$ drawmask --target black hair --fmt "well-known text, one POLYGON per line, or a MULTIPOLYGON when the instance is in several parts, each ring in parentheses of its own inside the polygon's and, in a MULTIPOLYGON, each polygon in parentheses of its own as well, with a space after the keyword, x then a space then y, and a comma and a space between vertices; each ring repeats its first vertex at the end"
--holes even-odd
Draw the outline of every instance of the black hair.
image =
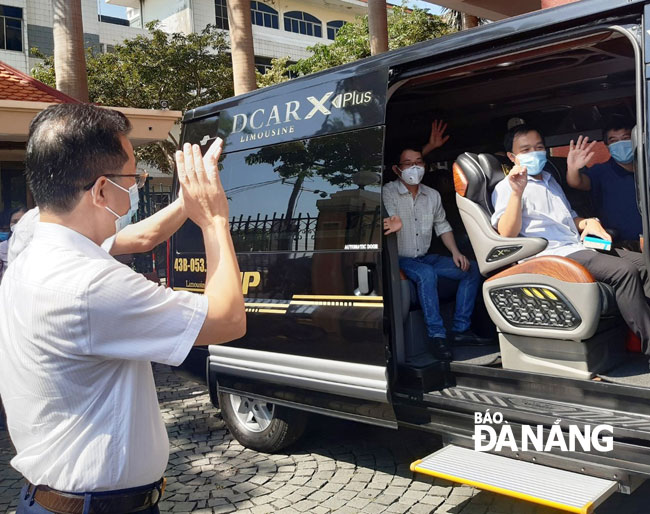
POLYGON ((11 220, 11 219, 14 215, 15 214, 19 212, 24 212, 26 213, 28 209, 27 209, 25 205, 21 204, 18 205, 18 206, 10 210, 10 211, 7 219, 8 225, 11 220))
POLYGON ((539 133, 543 140, 544 137, 541 131, 535 127, 525 124, 521 124, 511 128, 506 134, 504 138, 504 145, 506 152, 512 152, 514 140, 517 136, 526 134, 533 131, 539 133))
POLYGON ((635 121, 631 118, 620 114, 616 114, 611 116, 607 118, 603 126, 603 130, 602 134, 604 143, 607 144, 607 136, 608 132, 614 130, 614 131, 623 129, 630 130, 634 127, 635 121))
POLYGON ((102 175, 119 171, 129 159, 123 148, 120 137, 128 134, 131 128, 129 120, 120 112, 95 106, 90 104, 59 104, 46 108, 31 121, 25 159, 27 179, 35 200, 39 207, 59 212, 68 212, 74 208, 84 186, 95 181, 102 175))
POLYGON ((419 153, 422 155, 422 149, 414 146, 405 146, 400 149, 395 155, 394 159, 394 163, 398 165, 400 161, 401 157, 401 156, 404 152, 409 150, 412 151, 419 153))

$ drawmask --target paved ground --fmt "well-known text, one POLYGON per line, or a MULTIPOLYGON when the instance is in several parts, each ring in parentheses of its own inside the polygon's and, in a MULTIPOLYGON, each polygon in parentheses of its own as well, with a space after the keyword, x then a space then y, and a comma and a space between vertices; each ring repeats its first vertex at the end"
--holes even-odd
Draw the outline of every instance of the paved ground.
MULTIPOLYGON (((270 455, 247 450, 233 440, 212 405, 204 388, 177 378, 167 367, 156 366, 155 371, 162 411, 168 428, 170 443, 170 459, 167 473, 168 485, 164 500, 160 505, 162 512, 226 513, 231 512, 261 514, 268 512, 361 513, 518 514, 559 512, 463 486, 455 486, 448 482, 415 476, 408 469, 410 462, 438 448, 437 441, 418 432, 389 430, 320 417, 312 422, 305 437, 286 454, 270 455)), ((16 497, 20 487, 20 476, 8 465, 14 451, 6 431, 0 431, 0 512, 14 512, 16 497)), ((639 502, 631 502, 629 497, 617 498, 597 513, 635 514, 650 513, 650 489, 646 488, 639 502)))

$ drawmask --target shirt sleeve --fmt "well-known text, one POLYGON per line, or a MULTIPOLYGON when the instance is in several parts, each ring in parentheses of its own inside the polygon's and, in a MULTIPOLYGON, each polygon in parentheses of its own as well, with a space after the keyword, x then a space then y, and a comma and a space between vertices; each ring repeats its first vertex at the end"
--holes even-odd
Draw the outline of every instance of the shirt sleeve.
POLYGON ((440 195, 437 191, 433 190, 434 194, 433 209, 433 225, 437 236, 452 231, 451 225, 447 222, 446 218, 446 214, 443 207, 440 195))
POLYGON ((494 207, 494 212, 491 217, 491 222, 492 226, 496 229, 498 225, 499 220, 505 212, 510 196, 511 191, 512 191, 510 187, 504 188, 497 186, 494 190, 492 194, 492 203, 494 207))
POLYGON ((192 347, 203 325, 208 309, 208 299, 203 295, 166 288, 149 281, 126 266, 116 262, 94 277, 87 290, 88 319, 88 346, 86 350, 89 354, 107 358, 151 361, 176 366, 184 360, 192 347))
POLYGON ((397 201, 396 194, 389 185, 385 185, 382 189, 382 199, 384 207, 389 217, 397 214, 397 201))

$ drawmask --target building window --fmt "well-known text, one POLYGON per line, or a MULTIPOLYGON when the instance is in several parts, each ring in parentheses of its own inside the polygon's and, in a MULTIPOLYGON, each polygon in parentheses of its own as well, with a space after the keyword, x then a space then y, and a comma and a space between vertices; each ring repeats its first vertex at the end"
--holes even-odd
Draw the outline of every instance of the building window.
POLYGON ((272 68, 271 59, 266 57, 255 56, 254 63, 255 63, 255 67, 260 73, 265 74, 268 70, 272 68))
POLYGON ((291 32, 318 37, 322 37, 322 23, 315 17, 307 13, 299 11, 292 11, 284 14, 284 30, 291 32))
POLYGON ((216 17, 215 24, 217 28, 222 29, 228 30, 229 28, 227 8, 227 4, 226 0, 215 0, 215 7, 216 17))
POLYGON ((331 21, 327 23, 327 38, 331 40, 334 40, 339 30, 346 22, 341 20, 337 20, 335 21, 331 21))
POLYGON ((279 29, 279 20, 278 11, 261 2, 255 1, 251 1, 251 16, 252 24, 255 25, 277 29, 279 29))
POLYGON ((22 33, 22 8, 0 5, 0 49, 23 52, 22 33))

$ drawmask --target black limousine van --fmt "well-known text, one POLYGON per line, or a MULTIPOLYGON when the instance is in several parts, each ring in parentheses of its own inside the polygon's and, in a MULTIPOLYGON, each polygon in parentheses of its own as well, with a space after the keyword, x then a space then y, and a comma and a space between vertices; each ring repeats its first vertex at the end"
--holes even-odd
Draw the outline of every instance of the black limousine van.
MULTIPOLYGON (((505 175, 499 155, 508 120, 519 117, 542 130, 559 182, 565 187, 566 162, 559 150, 581 134, 600 140, 602 120, 615 112, 633 116, 637 194, 646 240, 648 235, 648 97, 650 81, 650 0, 590 0, 509 19, 391 52, 188 111, 183 120, 182 140, 208 147, 217 135, 225 140, 220 173, 230 204, 230 227, 241 270, 248 321, 247 336, 231 343, 194 349, 182 368, 208 382, 210 393, 234 436, 249 448, 273 452, 298 439, 311 412, 395 428, 406 426, 444 435, 445 448, 412 465, 412 469, 575 512, 590 512, 612 492, 630 493, 650 475, 650 375, 646 356, 625 350, 626 328, 617 312, 612 290, 596 282, 586 270, 565 258, 534 257, 547 245, 545 239, 500 237, 489 224, 491 191, 505 175), (451 140, 434 152, 426 178, 441 192, 458 240, 464 240, 485 278, 473 329, 496 338, 493 346, 454 348, 453 362, 438 362, 426 352, 423 318, 412 285, 399 271, 395 236, 383 236, 381 185, 395 178, 391 171, 395 153, 405 146, 425 143, 433 119, 446 119, 451 140)), ((205 255, 200 230, 188 221, 169 243, 169 285, 175 289, 201 292, 204 285, 205 255)), ((589 199, 565 188, 579 214, 589 215, 589 199)), ((454 283, 440 283, 440 298, 454 299, 454 283)))

